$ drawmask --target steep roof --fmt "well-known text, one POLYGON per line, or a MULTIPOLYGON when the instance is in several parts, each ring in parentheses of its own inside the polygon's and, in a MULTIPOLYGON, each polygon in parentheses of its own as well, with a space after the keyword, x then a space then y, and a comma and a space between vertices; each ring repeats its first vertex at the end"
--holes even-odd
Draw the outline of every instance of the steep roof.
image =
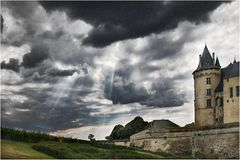
POLYGON ((234 59, 234 62, 229 64, 228 66, 222 69, 223 71, 223 79, 232 77, 239 76, 239 60, 237 63, 234 59))
POLYGON ((215 66, 221 68, 220 63, 218 58, 217 56, 215 66))
POLYGON ((200 55, 200 58, 199 63, 197 69, 192 73, 196 73, 194 72, 206 69, 210 69, 213 68, 220 69, 220 64, 218 58, 217 59, 216 64, 214 61, 214 57, 212 57, 210 53, 206 44, 205 45, 202 55, 200 55))
POLYGON ((215 90, 215 92, 222 92, 223 90, 223 80, 227 78, 235 77, 240 75, 239 72, 239 60, 237 63, 236 60, 234 60, 234 62, 229 64, 227 67, 221 69, 221 78, 219 83, 215 90))

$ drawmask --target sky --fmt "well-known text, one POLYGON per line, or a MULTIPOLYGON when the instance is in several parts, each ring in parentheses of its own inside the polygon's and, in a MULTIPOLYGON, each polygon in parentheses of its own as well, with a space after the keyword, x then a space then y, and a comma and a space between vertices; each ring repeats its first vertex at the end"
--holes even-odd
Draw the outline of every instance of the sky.
POLYGON ((222 1, 178 2, 174 1, 132 2, 81 2, 33 1, 23 2, 1 1, 1 122, 2 126, 27 130, 45 132, 53 135, 87 139, 89 133, 95 134, 96 139, 103 139, 110 134, 114 126, 118 124, 124 125, 135 117, 140 116, 147 121, 163 119, 168 119, 181 126, 194 122, 194 85, 192 73, 197 67, 199 60, 199 56, 202 52, 206 43, 210 52, 218 56, 221 66, 225 67, 236 58, 239 61, 239 1, 220 2, 222 1))

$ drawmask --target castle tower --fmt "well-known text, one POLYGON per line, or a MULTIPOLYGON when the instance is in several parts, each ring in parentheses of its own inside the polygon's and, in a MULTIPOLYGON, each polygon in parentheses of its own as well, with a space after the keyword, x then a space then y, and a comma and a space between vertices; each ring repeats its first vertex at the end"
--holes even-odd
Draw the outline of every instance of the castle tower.
POLYGON ((199 63, 197 69, 193 72, 194 82, 194 92, 195 98, 194 102, 195 112, 195 123, 197 126, 201 126, 214 125, 215 123, 216 112, 215 109, 215 90, 219 83, 220 79, 220 70, 221 68, 218 59, 215 62, 215 57, 214 52, 212 56, 211 55, 206 45, 205 46, 202 55, 199 55, 199 63))

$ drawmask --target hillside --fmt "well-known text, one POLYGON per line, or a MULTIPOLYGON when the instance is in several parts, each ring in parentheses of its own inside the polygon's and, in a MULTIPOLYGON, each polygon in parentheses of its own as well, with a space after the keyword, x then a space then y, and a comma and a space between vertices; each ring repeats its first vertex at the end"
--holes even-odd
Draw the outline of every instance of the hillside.
POLYGON ((120 125, 120 124, 115 126, 112 131, 110 135, 105 138, 109 140, 114 140, 129 139, 130 137, 130 136, 143 130, 150 126, 150 124, 146 121, 143 120, 143 118, 138 116, 139 117, 136 117, 131 121, 124 126, 120 125))
POLYGON ((134 148, 128 148, 114 145, 110 144, 104 144, 95 141, 93 142, 81 140, 59 137, 55 137, 44 134, 21 131, 10 129, 2 128, 1 131, 2 135, 1 140, 1 158, 9 158, 14 159, 18 158, 27 159, 52 159, 50 158, 59 159, 121 159, 148 159, 165 158, 168 156, 164 156, 159 153, 155 153, 144 151, 134 148), (23 138, 26 136, 28 138, 23 138))

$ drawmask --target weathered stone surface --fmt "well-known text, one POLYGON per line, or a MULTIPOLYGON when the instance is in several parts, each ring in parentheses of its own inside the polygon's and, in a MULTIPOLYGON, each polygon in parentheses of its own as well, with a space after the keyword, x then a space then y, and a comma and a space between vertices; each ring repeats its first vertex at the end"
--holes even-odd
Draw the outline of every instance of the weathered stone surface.
POLYGON ((239 86, 239 77, 231 77, 233 78, 224 79, 224 89, 223 93, 224 99, 224 114, 223 112, 224 118, 224 123, 239 122, 239 96, 236 96, 236 86, 239 86), (231 98, 230 95, 230 86, 233 90, 233 95, 231 98))
POLYGON ((239 127, 232 127, 228 128, 215 129, 203 130, 192 131, 178 132, 169 132, 165 131, 161 132, 154 132, 150 130, 145 130, 134 135, 130 137, 130 146, 138 147, 147 150, 157 152, 155 151, 160 151, 171 154, 180 155, 187 155, 191 154, 195 158, 239 158, 239 127))

